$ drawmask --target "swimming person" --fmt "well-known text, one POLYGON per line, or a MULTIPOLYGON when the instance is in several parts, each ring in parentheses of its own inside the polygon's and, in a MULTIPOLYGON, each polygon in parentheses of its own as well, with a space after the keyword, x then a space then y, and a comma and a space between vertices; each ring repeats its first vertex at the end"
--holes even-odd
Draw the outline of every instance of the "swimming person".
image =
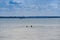
MULTIPOLYGON (((33 25, 29 26, 32 27, 32 26, 33 25)), ((26 27, 28 27, 27 25, 26 27)))
POLYGON ((32 28, 32 25, 31 26, 32 28))
POLYGON ((26 27, 28 27, 27 25, 26 27))

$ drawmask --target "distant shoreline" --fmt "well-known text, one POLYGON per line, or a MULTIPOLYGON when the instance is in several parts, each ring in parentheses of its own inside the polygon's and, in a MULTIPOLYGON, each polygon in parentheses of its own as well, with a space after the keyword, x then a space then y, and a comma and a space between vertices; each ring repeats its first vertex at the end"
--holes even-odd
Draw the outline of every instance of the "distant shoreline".
POLYGON ((60 18, 60 16, 0 16, 0 18, 60 18))

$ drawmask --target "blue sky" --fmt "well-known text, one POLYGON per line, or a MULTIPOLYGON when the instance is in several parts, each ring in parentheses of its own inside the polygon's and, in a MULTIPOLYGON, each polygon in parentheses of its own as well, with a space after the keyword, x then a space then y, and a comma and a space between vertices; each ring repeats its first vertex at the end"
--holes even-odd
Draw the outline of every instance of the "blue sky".
POLYGON ((1 0, 0 3, 0 16, 60 16, 60 0, 1 0))

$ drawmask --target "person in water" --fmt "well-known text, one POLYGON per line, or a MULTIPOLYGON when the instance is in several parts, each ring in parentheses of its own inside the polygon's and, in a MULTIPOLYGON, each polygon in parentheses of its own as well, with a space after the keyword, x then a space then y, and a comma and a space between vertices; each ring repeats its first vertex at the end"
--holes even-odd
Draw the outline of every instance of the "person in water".
POLYGON ((31 26, 32 28, 32 25, 31 26))
MULTIPOLYGON (((33 25, 29 26, 32 27, 32 26, 33 25)), ((27 25, 26 27, 28 27, 27 25)))
POLYGON ((26 27, 28 27, 27 25, 26 27))

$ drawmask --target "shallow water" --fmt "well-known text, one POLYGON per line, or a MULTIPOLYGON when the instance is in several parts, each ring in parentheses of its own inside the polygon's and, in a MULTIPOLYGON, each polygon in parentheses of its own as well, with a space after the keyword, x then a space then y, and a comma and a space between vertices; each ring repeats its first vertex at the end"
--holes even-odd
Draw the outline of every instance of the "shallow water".
POLYGON ((31 19, 33 18, 27 18, 29 19, 25 18, 27 19, 21 19, 13 18, 15 19, 9 18, 5 19, 7 18, 2 19, 4 18, 0 18, 0 40, 60 40, 60 18, 35 18, 31 19), (32 24, 33 27, 32 28, 30 27, 32 24), (25 27, 28 26, 27 28, 25 27))

